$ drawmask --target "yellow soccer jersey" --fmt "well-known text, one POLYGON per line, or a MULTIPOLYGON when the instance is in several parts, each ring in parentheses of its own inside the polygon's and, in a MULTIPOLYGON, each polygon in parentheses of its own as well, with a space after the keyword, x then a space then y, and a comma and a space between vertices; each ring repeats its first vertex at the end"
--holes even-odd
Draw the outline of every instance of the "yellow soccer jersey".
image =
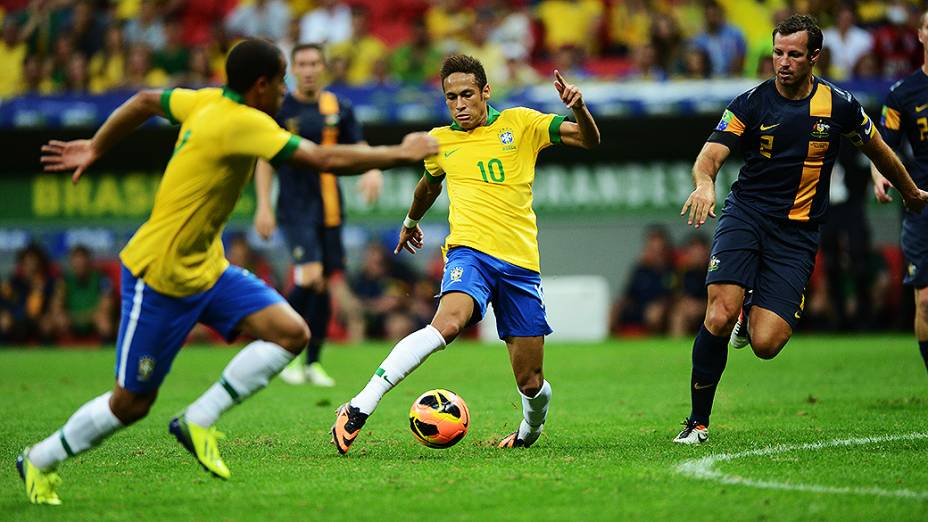
POLYGON ((241 193, 253 173, 256 159, 260 157, 275 163, 288 159, 298 146, 301 139, 284 130, 267 114, 243 104, 240 95, 228 90, 210 88, 198 90, 176 89, 164 91, 161 100, 164 111, 170 121, 182 123, 177 143, 158 190, 150 217, 138 230, 120 254, 121 260, 129 270, 156 291, 174 297, 188 296, 209 289, 228 266, 221 240, 221 232, 241 193))
POLYGON ((444 247, 467 246, 526 269, 540 272, 536 218, 532 205, 532 193, 537 155, 543 148, 560 142, 560 126, 565 117, 552 114, 544 114, 528 108, 514 108, 498 112, 489 105, 487 124, 467 132, 456 124, 433 129, 429 133, 439 141, 441 152, 425 161, 426 174, 433 183, 446 176, 450 207, 449 216, 450 232, 444 247))

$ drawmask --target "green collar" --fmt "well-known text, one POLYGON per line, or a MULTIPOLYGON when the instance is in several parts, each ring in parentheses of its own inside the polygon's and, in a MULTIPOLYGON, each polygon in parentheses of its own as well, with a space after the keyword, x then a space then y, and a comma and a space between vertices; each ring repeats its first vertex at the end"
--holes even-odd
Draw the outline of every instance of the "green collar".
MULTIPOLYGON (((488 111, 487 120, 484 126, 488 126, 494 123, 495 120, 500 116, 500 112, 495 109, 491 105, 487 104, 487 109, 488 111)), ((461 131, 465 130, 455 121, 450 125, 451 130, 461 131)))
POLYGON ((241 104, 245 102, 242 95, 232 90, 228 87, 224 86, 222 90, 222 95, 227 98, 235 102, 241 104))

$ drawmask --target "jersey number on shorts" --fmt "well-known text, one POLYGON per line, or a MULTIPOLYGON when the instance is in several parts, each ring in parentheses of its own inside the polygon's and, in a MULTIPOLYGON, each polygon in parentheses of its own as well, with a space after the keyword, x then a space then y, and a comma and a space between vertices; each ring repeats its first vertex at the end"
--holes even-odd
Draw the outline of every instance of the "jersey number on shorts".
POLYGON ((489 183, 489 182, 502 183, 505 179, 505 172, 502 163, 499 159, 493 158, 487 162, 485 166, 483 161, 479 161, 477 164, 481 173, 483 181, 489 183))

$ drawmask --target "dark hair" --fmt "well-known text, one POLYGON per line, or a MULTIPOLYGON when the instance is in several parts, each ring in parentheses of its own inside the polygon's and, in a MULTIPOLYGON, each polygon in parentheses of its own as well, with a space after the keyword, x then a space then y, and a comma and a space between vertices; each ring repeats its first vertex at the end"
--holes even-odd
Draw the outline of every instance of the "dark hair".
POLYGON ((821 51, 823 47, 823 37, 821 29, 814 18, 808 15, 794 14, 781 22, 775 27, 772 33, 773 39, 778 32, 782 37, 802 31, 806 31, 808 36, 807 46, 807 50, 810 55, 817 51, 821 51))
POLYGON ((226 60, 227 85, 229 89, 243 95, 262 77, 270 79, 280 76, 284 71, 285 66, 281 52, 276 46, 268 41, 259 39, 245 39, 232 48, 226 60))
POLYGON ((299 43, 292 48, 291 55, 291 60, 293 60, 299 52, 310 49, 315 50, 318 52, 323 62, 325 61, 325 57, 324 48, 322 44, 318 43, 299 43))
POLYGON ((467 55, 458 54, 449 56, 445 59, 442 65, 440 74, 442 85, 448 76, 455 73, 473 74, 479 88, 482 89, 487 85, 487 79, 485 71, 480 61, 473 57, 467 55))
POLYGON ((90 249, 86 246, 82 244, 78 244, 73 246, 70 251, 69 255, 81 255, 88 258, 92 258, 90 249))

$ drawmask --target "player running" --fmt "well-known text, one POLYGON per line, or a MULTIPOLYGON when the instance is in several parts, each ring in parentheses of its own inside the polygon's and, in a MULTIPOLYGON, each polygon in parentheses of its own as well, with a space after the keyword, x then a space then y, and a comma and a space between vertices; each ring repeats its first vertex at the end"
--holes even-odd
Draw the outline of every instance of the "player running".
POLYGON ((91 140, 53 141, 41 148, 46 171, 73 171, 74 182, 113 145, 156 114, 183 125, 156 197, 151 214, 121 252, 122 313, 117 344, 114 388, 80 407, 56 433, 22 452, 16 463, 31 503, 60 505, 58 464, 93 447, 108 436, 146 416, 181 345, 197 321, 213 327, 231 342, 241 331, 254 338, 225 368, 220 379, 168 425, 170 433, 213 475, 227 479, 231 474, 218 453, 217 439, 223 436, 213 426, 222 413, 261 389, 305 347, 311 335, 304 321, 277 293, 247 271, 226 262, 220 235, 227 220, 259 157, 276 164, 289 160, 318 170, 364 170, 420 160, 438 151, 437 140, 422 133, 406 136, 401 146, 372 148, 365 146, 319 147, 280 128, 269 114, 278 112, 284 93, 284 58, 276 47, 262 40, 245 40, 232 49, 226 61, 228 84, 224 89, 145 91, 136 94, 109 117, 91 140))
MULTIPOLYGON (((925 64, 918 70, 892 87, 884 104, 879 128, 883 139, 893 148, 899 147, 904 135, 912 147, 914 160, 910 165, 915 182, 921 189, 928 189, 928 11, 920 17, 918 37, 924 48, 925 64)), ((928 369, 928 211, 918 212, 909 207, 904 214, 902 223, 901 244, 908 265, 904 283, 914 287, 916 308, 915 319, 915 333, 924 362, 928 369)), ((882 175, 877 165, 872 165, 871 169, 876 199, 882 203, 891 202, 892 198, 886 191, 894 185, 882 175)))
POLYGON ((518 107, 499 112, 488 104, 491 92, 483 66, 474 58, 458 54, 445 59, 441 71, 443 92, 453 123, 430 131, 439 141, 442 153, 425 161, 425 171, 416 188, 413 202, 401 228, 395 254, 404 249, 413 254, 423 246, 423 233, 417 224, 441 193, 443 180, 447 179, 450 203, 450 233, 445 242, 445 265, 439 307, 431 324, 401 340, 382 363, 362 392, 340 407, 331 433, 339 452, 345 454, 382 398, 428 357, 454 340, 466 326, 479 322, 491 301, 495 312, 499 337, 506 342, 523 407, 523 419, 518 430, 501 440, 500 447, 529 447, 542 432, 552 391, 542 372, 544 336, 552 332, 546 320, 541 286, 536 220, 532 207, 532 191, 537 155, 543 148, 560 143, 587 148, 600 144, 599 130, 583 101, 581 91, 556 71, 554 85, 562 101, 572 110, 577 123, 565 121, 565 117, 518 107))
POLYGON ((837 156, 841 135, 847 138, 864 153, 900 188, 907 206, 918 213, 926 204, 928 193, 918 189, 894 153, 886 146, 854 96, 811 74, 822 48, 822 32, 812 17, 794 14, 773 30, 773 59, 776 76, 733 100, 697 158, 692 171, 696 187, 683 206, 681 215, 689 211, 688 223, 698 227, 715 214, 715 177, 732 150, 740 149, 746 161, 727 198, 715 232, 707 278, 708 303, 705 321, 694 341, 691 386, 692 411, 674 442, 692 444, 706 442, 713 398, 727 359, 727 343, 738 349, 750 344, 758 358, 770 359, 776 356, 789 340, 803 310, 805 288, 813 268, 819 241, 819 226, 828 208, 830 175, 837 156))
MULTIPOLYGON (((281 372, 281 379, 290 384, 310 383, 319 386, 330 387, 336 384, 320 364, 320 354, 332 312, 330 289, 342 303, 354 298, 344 278, 332 278, 345 267, 345 254, 341 236, 344 214, 338 181, 332 173, 285 164, 278 169, 279 187, 275 214, 270 195, 274 170, 267 162, 259 159, 255 172, 257 203, 254 226, 262 237, 269 238, 278 222, 293 260, 293 287, 288 297, 289 302, 307 322, 313 334, 306 352, 305 364, 298 358, 281 372)), ((317 44, 299 44, 291 52, 292 73, 296 80, 296 91, 287 94, 276 118, 281 125, 292 132, 324 146, 363 143, 360 125, 349 102, 322 88, 321 82, 325 71, 323 48, 317 44)), ((382 173, 377 169, 364 174, 358 183, 368 200, 375 199, 382 185, 382 173)))

